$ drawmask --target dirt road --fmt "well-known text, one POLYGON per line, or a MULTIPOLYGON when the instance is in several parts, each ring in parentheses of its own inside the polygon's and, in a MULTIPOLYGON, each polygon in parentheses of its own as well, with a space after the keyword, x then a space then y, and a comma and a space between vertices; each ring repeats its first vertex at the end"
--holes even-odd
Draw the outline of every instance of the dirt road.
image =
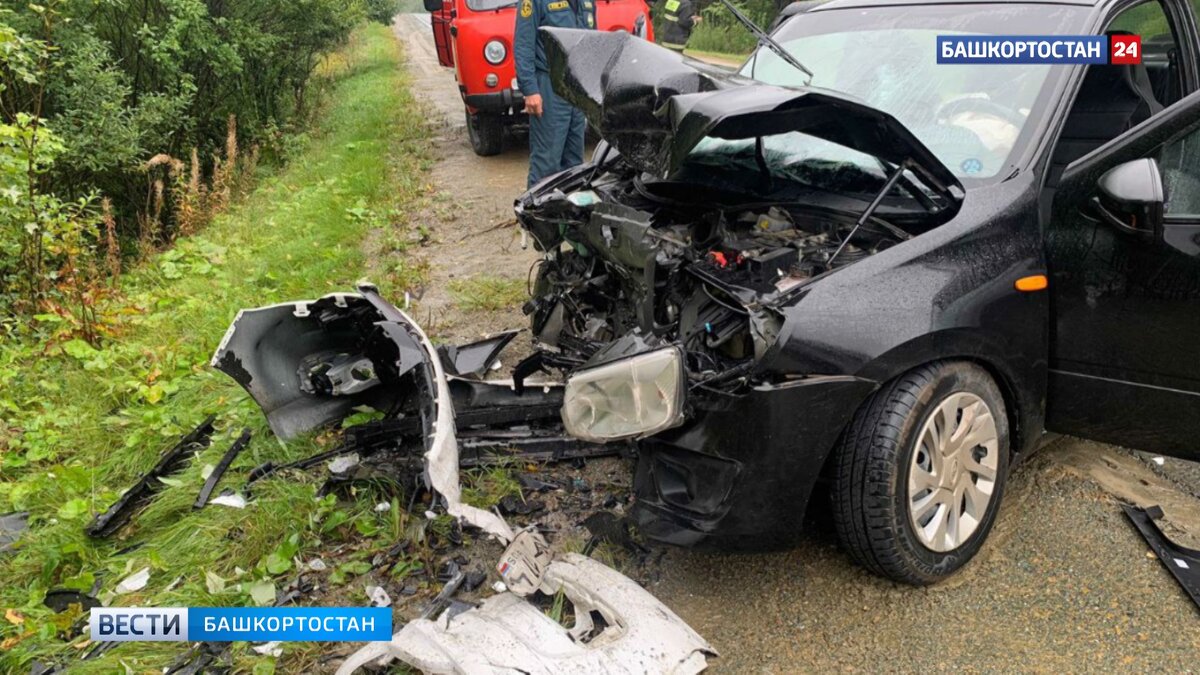
MULTIPOLYGON (((671 549, 647 575, 649 589, 710 640, 723 653, 714 670, 728 672, 971 670, 1194 670, 1200 666, 1200 614, 1121 515, 1117 499, 1165 504, 1178 535, 1200 535, 1200 515, 1195 496, 1180 488, 1195 465, 1167 463, 1163 469, 1122 449, 1061 438, 1015 470, 998 524, 980 558, 958 577, 930 589, 915 589, 884 582, 851 565, 834 543, 823 504, 813 504, 804 544, 790 552, 752 555, 718 555, 671 549)), ((535 255, 520 249, 515 227, 488 229, 511 218, 511 199, 524 188, 526 149, 517 143, 499 158, 475 158, 466 141, 461 106, 452 73, 437 66, 425 17, 406 15, 397 20, 396 33, 405 45, 416 85, 441 117, 434 181, 444 196, 435 202, 430 226, 435 241, 424 253, 432 266, 432 281, 418 312, 443 337, 469 337, 485 331, 525 325, 517 309, 463 312, 447 289, 452 280, 484 276, 523 278, 535 255)))

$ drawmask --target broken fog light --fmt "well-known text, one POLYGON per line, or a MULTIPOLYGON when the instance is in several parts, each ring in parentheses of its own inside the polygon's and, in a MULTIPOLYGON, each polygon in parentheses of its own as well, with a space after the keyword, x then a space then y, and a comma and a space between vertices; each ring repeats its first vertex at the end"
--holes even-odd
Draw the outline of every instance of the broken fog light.
POLYGON ((686 391, 686 375, 680 350, 672 347, 638 355, 578 372, 569 378, 566 386, 562 416, 566 430, 571 436, 584 440, 602 442, 650 436, 678 425, 683 421, 683 410, 686 391))

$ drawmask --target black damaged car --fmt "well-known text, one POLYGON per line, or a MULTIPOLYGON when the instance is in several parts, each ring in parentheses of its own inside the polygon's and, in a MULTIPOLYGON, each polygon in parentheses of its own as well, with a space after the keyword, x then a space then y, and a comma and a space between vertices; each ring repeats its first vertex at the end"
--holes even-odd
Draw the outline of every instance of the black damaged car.
POLYGON ((421 471, 436 507, 496 534, 508 526, 461 501, 457 470, 518 451, 530 459, 569 459, 633 448, 637 456, 634 516, 644 536, 677 545, 782 546, 794 540, 818 482, 827 483, 840 542, 866 568, 900 581, 925 585, 949 575, 975 555, 994 522, 1010 469, 1037 446, 1045 429, 1200 459, 1200 162, 1200 40, 1194 8, 1187 0, 921 3, 908 0, 834 0, 797 6, 737 75, 723 74, 627 34, 542 29, 556 91, 582 109, 603 138, 590 163, 548 178, 517 199, 516 217, 539 251, 527 312, 535 349, 504 381, 490 376, 513 331, 467 345, 436 347, 410 317, 370 288, 240 312, 212 360, 253 395, 279 438, 290 438, 370 406, 384 418, 346 431, 362 471, 421 471), (1140 33, 1144 63, 1125 66, 938 66, 937 34, 1087 34, 1140 33))
POLYGON ((562 418, 568 434, 588 441, 638 440, 636 520, 645 536, 678 545, 783 545, 795 536, 817 481, 827 479, 840 542, 864 567, 897 580, 925 585, 951 574, 975 554, 992 527, 1011 467, 1036 446, 1045 429, 1187 457, 1200 458, 1200 361, 1195 343, 1200 330, 1200 54, 1195 8, 1184 0, 914 3, 904 0, 837 0, 809 4, 772 33, 792 59, 763 46, 731 77, 624 34, 542 29, 556 90, 583 111, 603 139, 590 163, 544 180, 516 201, 517 218, 542 253, 527 310, 539 352, 521 368, 566 374, 562 418), (1145 62, 1127 66, 937 66, 938 34, 1092 34, 1141 33, 1145 62))

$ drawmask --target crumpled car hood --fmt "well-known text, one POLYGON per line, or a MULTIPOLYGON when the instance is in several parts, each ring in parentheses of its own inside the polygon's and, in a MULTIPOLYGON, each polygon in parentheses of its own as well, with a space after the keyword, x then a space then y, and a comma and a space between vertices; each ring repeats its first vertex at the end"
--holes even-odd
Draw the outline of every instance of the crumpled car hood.
POLYGON ((539 33, 549 61, 554 91, 583 111, 592 126, 636 168, 664 179, 678 169, 691 150, 705 137, 740 139, 797 131, 869 154, 897 165, 905 163, 935 190, 948 193, 951 188, 963 189, 954 174, 894 117, 849 96, 825 89, 768 85, 685 60, 676 53, 625 33, 542 27, 539 33))

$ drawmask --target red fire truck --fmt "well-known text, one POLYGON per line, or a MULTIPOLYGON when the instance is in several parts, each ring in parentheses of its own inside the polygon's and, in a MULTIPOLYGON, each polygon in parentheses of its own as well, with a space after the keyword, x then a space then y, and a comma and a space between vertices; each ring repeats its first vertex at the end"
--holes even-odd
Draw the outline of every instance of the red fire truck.
MULTIPOLYGON (((502 151, 505 127, 528 123, 523 111, 524 101, 517 84, 512 48, 517 0, 424 0, 425 9, 431 13, 431 23, 439 61, 444 66, 453 68, 464 101, 468 132, 474 153, 481 156, 497 155, 502 151)), ((600 30, 616 31, 620 29, 653 41, 650 12, 645 0, 596 0, 597 25, 600 30)))

